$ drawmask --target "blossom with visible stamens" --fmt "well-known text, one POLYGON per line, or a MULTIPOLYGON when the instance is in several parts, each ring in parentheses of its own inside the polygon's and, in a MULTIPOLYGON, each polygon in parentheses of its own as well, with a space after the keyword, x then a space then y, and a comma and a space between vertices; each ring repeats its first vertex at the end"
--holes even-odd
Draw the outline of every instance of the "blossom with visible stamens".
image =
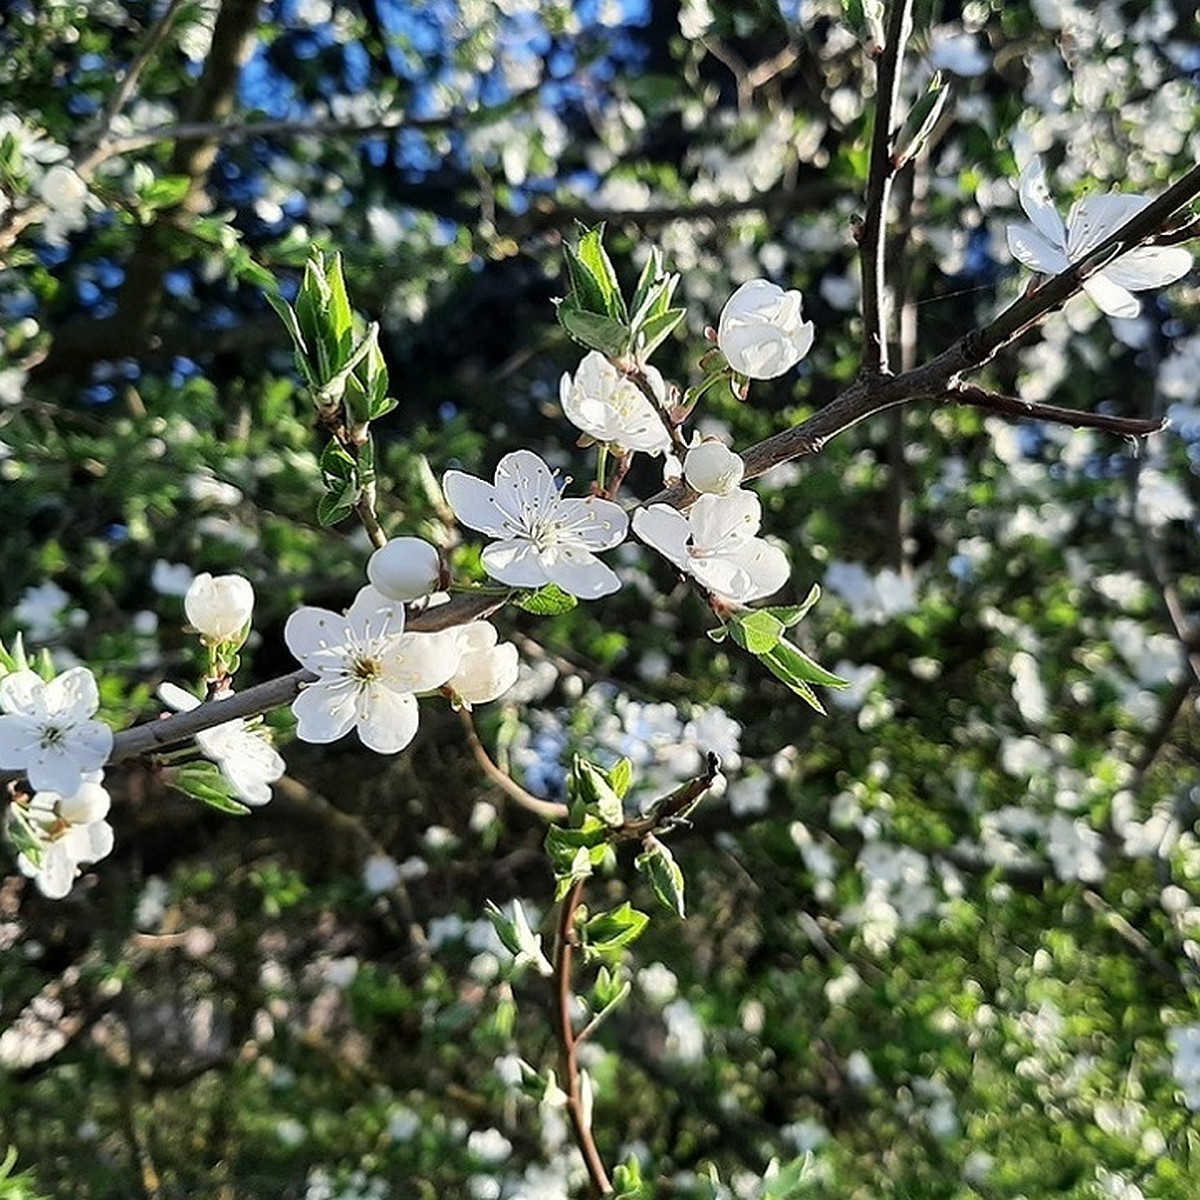
POLYGON ((504 456, 497 467, 494 485, 460 471, 447 471, 442 484, 447 499, 462 525, 501 540, 486 547, 481 560, 490 577, 515 587, 536 588, 551 583, 580 599, 593 599, 612 593, 621 586, 615 573, 597 559, 594 552, 613 548, 625 539, 628 523, 625 512, 615 503, 594 497, 563 499, 555 473, 533 452, 522 450, 504 456))
POLYGON ((365 746, 380 753, 395 753, 407 746, 417 731, 419 717, 416 693, 431 691, 446 683, 458 667, 461 651, 457 630, 434 633, 404 632, 404 608, 370 586, 361 589, 349 610, 343 615, 317 607, 302 608, 289 617, 284 633, 286 643, 301 664, 320 678, 306 685, 291 706, 298 721, 297 737, 313 743, 332 743, 354 728, 365 746))

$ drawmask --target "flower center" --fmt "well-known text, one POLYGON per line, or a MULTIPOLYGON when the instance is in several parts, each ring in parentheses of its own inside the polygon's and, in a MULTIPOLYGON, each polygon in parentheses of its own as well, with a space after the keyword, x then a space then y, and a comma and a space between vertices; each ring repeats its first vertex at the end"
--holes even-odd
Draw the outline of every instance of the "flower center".
POLYGON ((59 726, 48 725, 43 727, 40 744, 43 749, 47 749, 59 747, 64 743, 66 736, 66 730, 59 726))
POLYGON ((383 673, 382 664, 375 658, 360 654, 354 657, 350 665, 350 676, 361 685, 369 684, 381 678, 383 673))

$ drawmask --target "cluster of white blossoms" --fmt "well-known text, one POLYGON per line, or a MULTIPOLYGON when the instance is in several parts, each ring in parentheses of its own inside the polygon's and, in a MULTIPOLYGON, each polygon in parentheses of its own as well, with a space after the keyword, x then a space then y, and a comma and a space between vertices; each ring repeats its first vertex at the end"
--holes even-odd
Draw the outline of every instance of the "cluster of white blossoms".
POLYGON ((4 215, 10 206, 27 207, 36 199, 46 208, 39 216, 43 240, 54 245, 64 244, 70 234, 84 227, 88 208, 92 203, 86 183, 68 162, 68 148, 48 137, 44 131, 32 126, 15 112, 0 113, 0 142, 9 141, 15 149, 16 179, 15 199, 7 189, 0 189, 0 216, 4 215))
POLYGON ((20 826, 18 866, 47 896, 58 899, 69 893, 79 865, 97 861, 112 851, 112 830, 104 819, 109 811, 109 795, 102 785, 103 767, 112 749, 113 730, 93 717, 100 702, 95 678, 87 668, 75 667, 48 681, 29 669, 13 671, 0 681, 0 769, 20 771, 27 779, 33 795, 14 801, 9 818, 20 826))
POLYGON ((316 743, 334 742, 354 729, 365 746, 380 753, 394 754, 410 744, 419 726, 419 695, 444 691, 455 705, 468 708, 497 699, 516 682, 519 664, 515 645, 500 642, 496 629, 487 621, 474 621, 437 632, 406 631, 405 601, 438 602, 432 591, 441 574, 437 549, 418 538, 396 538, 374 552, 367 569, 370 583, 362 588, 345 614, 308 606, 292 614, 285 627, 285 640, 293 655, 318 678, 305 685, 292 705, 300 740, 316 743))

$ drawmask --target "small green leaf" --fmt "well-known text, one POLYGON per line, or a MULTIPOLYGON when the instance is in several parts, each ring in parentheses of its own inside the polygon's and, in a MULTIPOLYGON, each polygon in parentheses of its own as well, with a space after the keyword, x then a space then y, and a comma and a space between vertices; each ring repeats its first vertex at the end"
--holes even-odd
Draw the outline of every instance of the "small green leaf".
POLYGON ((634 908, 626 901, 616 909, 596 915, 586 922, 583 929, 585 947, 594 954, 611 954, 636 940, 644 931, 649 922, 648 915, 634 908))
POLYGON ((683 874, 667 846, 651 835, 644 840, 645 851, 636 858, 635 867, 646 879, 658 900, 669 910, 682 919, 685 915, 683 874))
MULTIPOLYGON (((353 317, 345 284, 340 253, 334 255, 325 273, 328 286, 328 328, 339 350, 343 353, 348 349, 352 337, 353 317)), ((334 369, 340 369, 344 362, 335 360, 334 369)))
POLYGON ((232 784, 221 772, 215 763, 203 761, 181 764, 168 775, 170 785, 187 795, 229 815, 247 815, 251 810, 235 798, 237 794, 232 784))
POLYGON ((842 678, 822 667, 787 639, 781 639, 772 653, 778 656, 795 676, 805 682, 833 688, 844 688, 850 686, 850 681, 842 678))
POLYGON ((577 756, 573 763, 568 785, 568 793, 571 800, 580 802, 594 810, 603 822, 609 826, 619 825, 625 820, 621 796, 614 790, 605 774, 587 760, 577 756))
POLYGON ((356 477, 358 468, 357 462, 336 439, 331 439, 322 452, 319 463, 322 476, 327 486, 333 483, 343 483, 356 477))
POLYGON ((778 619, 786 628, 790 628, 797 624, 815 605, 819 600, 822 593, 819 585, 813 584, 804 600, 799 605, 779 606, 768 606, 761 610, 769 613, 778 619))
POLYGON ((755 610, 732 617, 728 625, 729 633, 735 643, 754 655, 763 655, 773 650, 780 640, 785 628, 784 624, 776 617, 766 610, 755 610))
POLYGON ((686 310, 682 308, 671 308, 660 314, 649 317, 643 324, 634 330, 634 343, 638 358, 643 362, 648 359, 667 336, 676 328, 686 315, 686 310))
POLYGON ((613 265, 603 245, 604 224, 602 223, 591 229, 584 231, 576 247, 577 256, 596 282, 603 296, 603 312, 621 322, 628 322, 628 314, 613 265))
POLYGON ((333 526, 349 516, 358 500, 359 492, 357 485, 351 483, 347 488, 337 492, 329 492, 318 500, 316 513, 319 524, 325 527, 333 526))
POLYGON ((582 260, 574 247, 568 244, 564 248, 570 291, 561 306, 580 311, 607 315, 607 307, 603 287, 591 270, 582 260))
POLYGON ((632 784, 634 776, 634 769, 632 761, 626 757, 622 757, 608 772, 608 782, 619 798, 624 799, 632 784))
POLYGON ((562 591, 557 585, 549 584, 535 591, 523 594, 514 600, 516 606, 535 615, 544 616, 553 616, 569 611, 578 605, 578 599, 574 596, 562 591))
POLYGON ((619 357, 625 354, 629 341, 629 329, 624 323, 609 316, 567 308, 564 304, 557 309, 559 321, 575 341, 590 349, 594 349, 611 357, 619 357))
POLYGON ((626 1161, 615 1168, 613 1175, 613 1200, 644 1200, 649 1195, 642 1177, 638 1160, 632 1153, 626 1161))

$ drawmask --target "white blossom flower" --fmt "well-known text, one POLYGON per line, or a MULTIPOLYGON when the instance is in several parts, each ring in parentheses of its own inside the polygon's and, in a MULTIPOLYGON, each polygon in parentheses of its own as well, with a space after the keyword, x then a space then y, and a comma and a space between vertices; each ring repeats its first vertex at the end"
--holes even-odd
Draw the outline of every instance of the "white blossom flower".
POLYGON ((427 541, 416 537, 400 537, 391 539, 372 554, 368 562, 367 575, 372 586, 391 600, 403 602, 414 600, 432 592, 436 587, 441 575, 441 563, 437 549, 427 541))
MULTIPOLYGON (((641 451, 653 454, 668 450, 670 437, 662 416, 655 406, 630 378, 623 374, 601 353, 592 350, 583 358, 573 379, 569 372, 563 374, 560 385, 560 400, 565 415, 574 425, 596 441, 618 446, 629 451, 641 451)), ((665 410, 668 400, 667 385, 655 367, 646 366, 644 373, 660 409, 665 410)))
MULTIPOLYGON (((266 730, 248 728, 245 721, 239 718, 196 733, 195 740, 202 753, 217 764, 244 803, 253 806, 265 805, 271 798, 271 784, 284 774, 286 765, 282 757, 269 742, 266 730)), ((191 711, 201 705, 199 699, 173 683, 165 682, 158 689, 159 699, 178 712, 191 711)), ((217 699, 228 699, 233 693, 226 690, 217 699)))
POLYGON ((112 751, 113 731, 101 722, 91 719, 99 704, 98 686, 90 669, 76 666, 47 683, 31 670, 16 671, 0 680, 0 706, 6 715, 0 716, 0 768, 22 770, 35 790, 46 790, 69 796, 80 790, 85 773, 101 768, 112 751))
POLYGON ((519 670, 519 657, 515 645, 507 642, 498 644, 498 634, 494 626, 481 620, 471 622, 458 628, 461 650, 461 658, 457 669, 447 685, 455 694, 459 701, 467 707, 492 701, 509 690, 516 682, 519 670))
POLYGON ((371 587, 363 587, 344 616, 322 608, 305 607, 290 615, 284 630, 285 642, 301 664, 320 678, 305 686, 291 706, 298 721, 297 736, 306 742, 325 743, 335 741, 354 728, 365 746, 380 753, 395 753, 407 746, 417 731, 419 715, 415 693, 433 690, 445 684, 459 665, 459 639, 455 630, 438 633, 404 633, 404 609, 371 587))
MULTIPOLYGON (((1118 194, 1096 194, 1082 198, 1073 204, 1065 224, 1050 196, 1041 160, 1034 156, 1023 170, 1018 184, 1021 205, 1032 224, 1010 225, 1006 233, 1010 251, 1023 265, 1043 274, 1057 274, 1088 256, 1107 237, 1151 202, 1147 197, 1118 194)), ((1084 281, 1083 289, 1107 316, 1121 318, 1137 317, 1141 304, 1130 292, 1168 285, 1182 277, 1192 267, 1191 253, 1180 247, 1140 246, 1126 252, 1084 281)))
POLYGON ((196 576, 189 586, 184 598, 185 613, 188 621, 202 636, 206 642, 213 643, 237 640, 250 621, 254 600, 253 587, 246 578, 235 574, 215 576, 205 572, 196 576))
POLYGON ((699 493, 725 494, 739 487, 743 477, 745 468, 742 458, 718 441, 704 441, 689 450, 684 461, 683 472, 688 484, 699 493))
POLYGON ((114 842, 112 829, 105 819, 112 803, 109 794, 102 785, 103 771, 88 771, 78 789, 69 796, 47 790, 38 791, 23 809, 28 827, 40 841, 37 861, 27 853, 18 855, 18 868, 28 877, 32 878, 41 893, 51 899, 63 899, 70 891, 80 865, 99 861, 111 852, 114 842))
POLYGON ((641 539, 710 591, 740 605, 775 593, 788 580, 790 569, 784 552, 756 535, 761 523, 761 505, 756 494, 740 489, 724 495, 702 494, 686 516, 668 505, 656 504, 636 512, 633 519, 634 530, 641 539))
POLYGON ((563 499, 554 473, 538 455, 524 449, 504 456, 497 467, 494 486, 460 471, 448 471, 442 480, 445 494, 458 519, 467 527, 500 539, 483 550, 482 564, 492 578, 515 587, 538 587, 551 583, 581 599, 594 599, 617 591, 621 583, 615 573, 597 559, 594 552, 613 548, 625 538, 629 519, 617 504, 597 498, 563 499))
POLYGON ((766 279, 755 279, 742 284, 727 301, 720 315, 717 334, 718 345, 734 371, 751 379, 770 379, 783 375, 807 354, 814 340, 813 322, 802 322, 802 294, 795 290, 786 291, 766 279))

